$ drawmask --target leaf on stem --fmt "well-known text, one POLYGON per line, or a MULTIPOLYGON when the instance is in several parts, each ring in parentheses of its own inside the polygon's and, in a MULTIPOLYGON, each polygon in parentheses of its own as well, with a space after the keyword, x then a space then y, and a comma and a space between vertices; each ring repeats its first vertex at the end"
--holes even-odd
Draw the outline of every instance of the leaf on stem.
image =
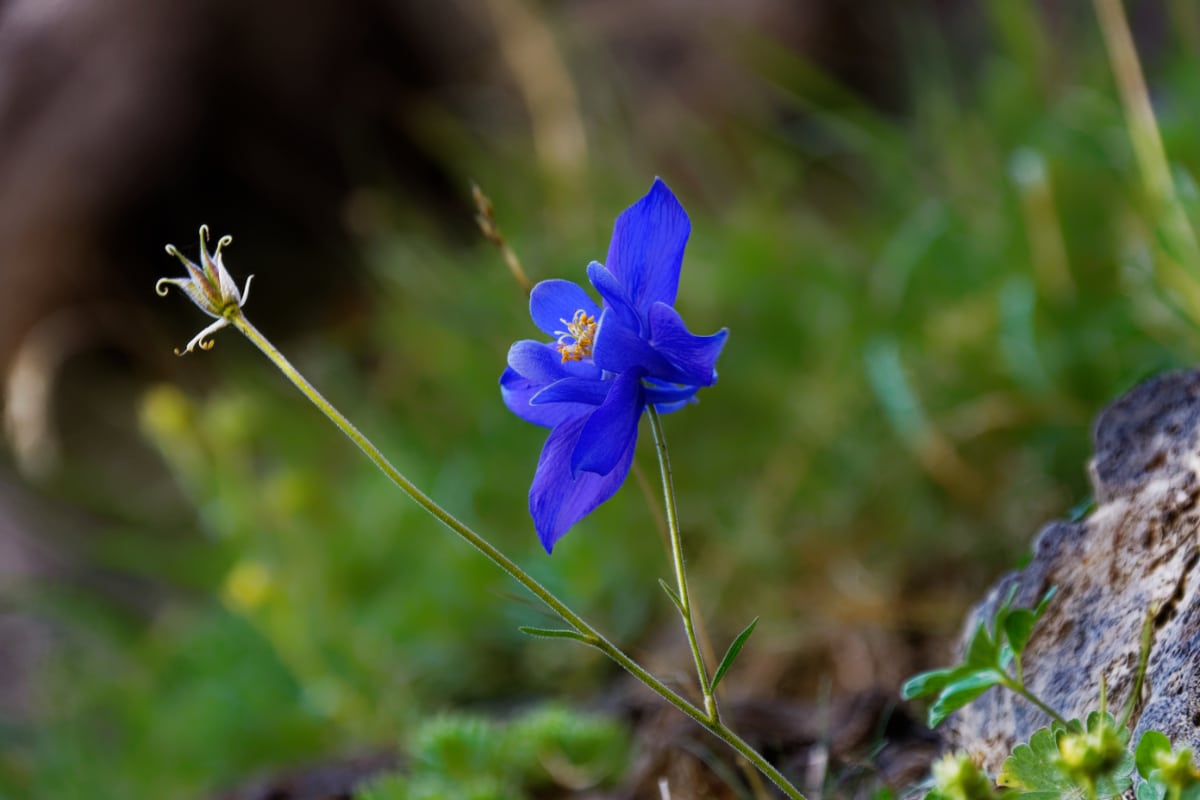
POLYGON ((1136 766, 1139 774, 1145 779, 1149 779, 1152 772, 1158 768, 1158 758, 1171 755, 1172 745, 1167 736, 1158 731, 1148 730, 1142 736, 1136 748, 1135 755, 1136 766))
POLYGON ((1004 762, 996 781, 1000 786, 1022 790, 1027 793, 1057 798, 1066 796, 1071 788, 1071 780, 1060 770, 1059 737, 1067 730, 1058 722, 1035 732, 1028 743, 1018 745, 1004 762))
POLYGON ((1056 587, 1051 587, 1042 598, 1034 609, 1015 609, 1009 612, 1003 620, 1004 632, 1013 651, 1019 657, 1027 645, 1036 624, 1044 613, 1056 592, 1056 587))
POLYGON ((681 615, 685 615, 686 614, 681 601, 678 595, 664 579, 659 578, 658 581, 663 590, 668 596, 681 615))
POLYGON ((967 648, 966 656, 963 662, 965 666, 976 668, 997 667, 999 660, 999 646, 988 630, 986 624, 980 623, 975 632, 967 648))
POLYGON ((938 699, 928 711, 928 724, 931 729, 936 727, 950 714, 971 702, 989 689, 1003 682, 1005 676, 996 669, 973 670, 968 674, 943 688, 938 699))
POLYGON ((738 634, 730 644, 715 673, 711 682, 711 688, 714 690, 738 656, 745 643, 753 632, 760 618, 755 617, 749 625, 738 634))
POLYGON ((967 646, 962 662, 951 667, 921 673, 909 679, 901 688, 901 696, 907 700, 930 695, 938 695, 928 714, 928 723, 931 728, 937 726, 952 712, 968 704, 993 686, 1002 684, 1017 691, 1023 687, 1019 658, 1029 641, 1035 626, 1047 608, 1056 590, 1051 587, 1034 609, 1012 608, 1018 587, 1013 584, 993 616, 989 627, 987 620, 978 623, 967 646), (1009 674, 1009 667, 1015 660, 1017 665, 1015 676, 1009 674))
POLYGON ((593 640, 589 637, 574 630, 566 629, 550 629, 527 626, 521 626, 517 629, 526 635, 537 638, 558 639, 569 639, 590 645, 594 644, 593 640))
POLYGON ((953 668, 942 668, 921 673, 912 677, 905 682, 901 689, 901 699, 909 700, 941 692, 944 687, 968 674, 973 671, 960 666, 953 668))
POLYGON ((1131 774, 1134 767, 1134 756, 1127 751, 1128 730, 1117 726, 1110 714, 1094 712, 1088 716, 1085 728, 1076 720, 1066 726, 1057 721, 1033 734, 1028 744, 1019 744, 1002 766, 996 782, 1001 786, 1017 790, 1020 797, 1030 800, 1054 800, 1077 797, 1114 798, 1124 794, 1132 785, 1131 774))

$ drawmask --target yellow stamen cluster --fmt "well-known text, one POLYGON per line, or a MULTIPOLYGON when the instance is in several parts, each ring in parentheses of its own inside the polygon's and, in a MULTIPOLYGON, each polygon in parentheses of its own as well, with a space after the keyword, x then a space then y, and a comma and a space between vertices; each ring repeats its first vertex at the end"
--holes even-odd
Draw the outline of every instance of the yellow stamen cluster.
POLYGON ((579 361, 591 357, 597 325, 596 318, 588 314, 582 309, 576 311, 571 321, 561 320, 568 328, 565 332, 555 332, 558 336, 558 349, 562 357, 562 362, 579 361))

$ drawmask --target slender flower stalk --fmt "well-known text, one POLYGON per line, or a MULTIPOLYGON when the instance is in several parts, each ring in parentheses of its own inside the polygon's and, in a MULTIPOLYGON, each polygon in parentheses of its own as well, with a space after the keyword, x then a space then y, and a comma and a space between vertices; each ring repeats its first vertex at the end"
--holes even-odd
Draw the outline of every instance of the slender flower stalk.
MULTIPOLYGON (((580 641, 599 650, 657 694, 719 738, 748 760, 792 800, 806 799, 785 777, 748 743, 726 726, 715 713, 698 708, 666 685, 609 640, 483 537, 438 504, 404 476, 368 438, 364 435, 303 376, 270 341, 251 324, 239 307, 227 313, 230 324, 244 335, 348 438, 403 492, 451 531, 480 552, 534 595, 580 635, 580 641)), ((669 506, 674 519, 673 495, 669 506)), ((711 696, 706 688, 706 703, 711 696)))
POLYGON ((671 543, 677 590, 678 607, 696 668, 705 710, 710 719, 715 722, 720 721, 719 710, 705 663, 702 649, 698 641, 686 575, 672 474, 666 440, 661 418, 654 406, 649 406, 648 413, 661 471, 666 514, 671 543))
MULTIPOLYGON (((191 352, 194 347, 212 348, 211 334, 226 326, 236 328, 276 366, 381 472, 423 509, 504 571, 554 612, 571 630, 528 632, 562 638, 570 638, 596 648, 677 709, 734 749, 792 800, 805 800, 804 796, 752 746, 725 725, 720 718, 692 623, 670 468, 659 413, 654 404, 640 399, 635 409, 640 417, 642 406, 649 409, 660 460, 682 612, 705 700, 701 709, 661 681, 582 618, 496 547, 429 497, 398 470, 367 437, 327 400, 243 314, 246 292, 238 292, 220 258, 219 248, 229 245, 229 236, 220 239, 217 254, 207 253, 207 229, 203 227, 201 266, 186 260, 172 247, 167 251, 179 257, 188 269, 189 278, 162 279, 155 288, 161 296, 169 285, 176 285, 204 312, 218 321, 196 336, 183 352, 191 352)), ((680 392, 659 386, 645 390, 645 398, 685 403, 696 390, 694 386, 680 392)), ((577 345, 590 330, 582 322, 565 347, 577 345)), ((723 342, 724 334, 714 337, 715 351, 706 357, 711 361, 723 342)), ((668 329, 678 337, 680 333, 668 322, 668 329)))

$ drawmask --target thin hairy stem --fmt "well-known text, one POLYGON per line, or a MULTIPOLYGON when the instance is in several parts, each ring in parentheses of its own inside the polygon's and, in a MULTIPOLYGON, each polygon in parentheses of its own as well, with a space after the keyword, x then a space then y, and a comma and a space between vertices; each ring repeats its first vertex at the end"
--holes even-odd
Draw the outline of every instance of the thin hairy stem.
MULTIPOLYGON (((667 686, 601 634, 515 563, 473 530, 444 509, 420 490, 392 465, 376 446, 327 400, 245 317, 239 308, 235 307, 226 312, 228 321, 252 342, 295 386, 399 488, 452 532, 471 545, 523 586, 581 635, 585 643, 599 650, 672 705, 729 745, 750 762, 792 800, 805 800, 804 796, 774 767, 751 746, 723 724, 714 712, 700 709, 667 686)), ((675 520, 673 493, 669 493, 669 520, 675 520)), ((664 473, 664 486, 669 487, 669 466, 664 473)), ((704 680, 706 701, 712 696, 704 680)), ((658 425, 657 416, 651 408, 652 420, 658 425)), ((681 579, 681 592, 686 592, 685 585, 681 579)), ((665 451, 660 449, 660 457, 665 457, 665 451)))
POLYGON ((472 194, 477 208, 476 222, 485 238, 499 250, 510 273, 527 296, 531 292, 533 285, 526 274, 516 253, 505 238, 495 219, 492 201, 477 184, 472 183, 472 194))
POLYGON ((661 471, 666 515, 671 542, 679 608, 688 641, 696 667, 706 713, 713 722, 719 721, 719 711, 704 661, 703 653, 697 638, 685 569, 681 534, 679 528, 672 474, 666 440, 660 415, 652 404, 648 412, 661 471))

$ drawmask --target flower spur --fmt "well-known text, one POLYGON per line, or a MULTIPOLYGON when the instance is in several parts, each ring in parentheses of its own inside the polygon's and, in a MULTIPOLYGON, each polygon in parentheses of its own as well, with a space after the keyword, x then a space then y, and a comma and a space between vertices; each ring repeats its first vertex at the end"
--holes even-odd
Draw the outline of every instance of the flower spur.
POLYGON ((216 320, 190 340, 183 350, 175 349, 175 354, 181 356, 198 348, 209 351, 214 345, 211 335, 230 324, 232 315, 238 314, 248 299, 252 275, 247 278, 244 288, 240 291, 223 263, 222 249, 232 243, 232 237, 227 235, 218 239, 215 250, 210 254, 208 250, 209 228, 204 224, 199 229, 201 264, 198 265, 187 258, 173 245, 166 245, 166 252, 178 258, 187 269, 189 276, 181 278, 163 278, 157 281, 155 289, 158 296, 166 296, 169 291, 167 285, 174 285, 181 289, 196 306, 216 320))

